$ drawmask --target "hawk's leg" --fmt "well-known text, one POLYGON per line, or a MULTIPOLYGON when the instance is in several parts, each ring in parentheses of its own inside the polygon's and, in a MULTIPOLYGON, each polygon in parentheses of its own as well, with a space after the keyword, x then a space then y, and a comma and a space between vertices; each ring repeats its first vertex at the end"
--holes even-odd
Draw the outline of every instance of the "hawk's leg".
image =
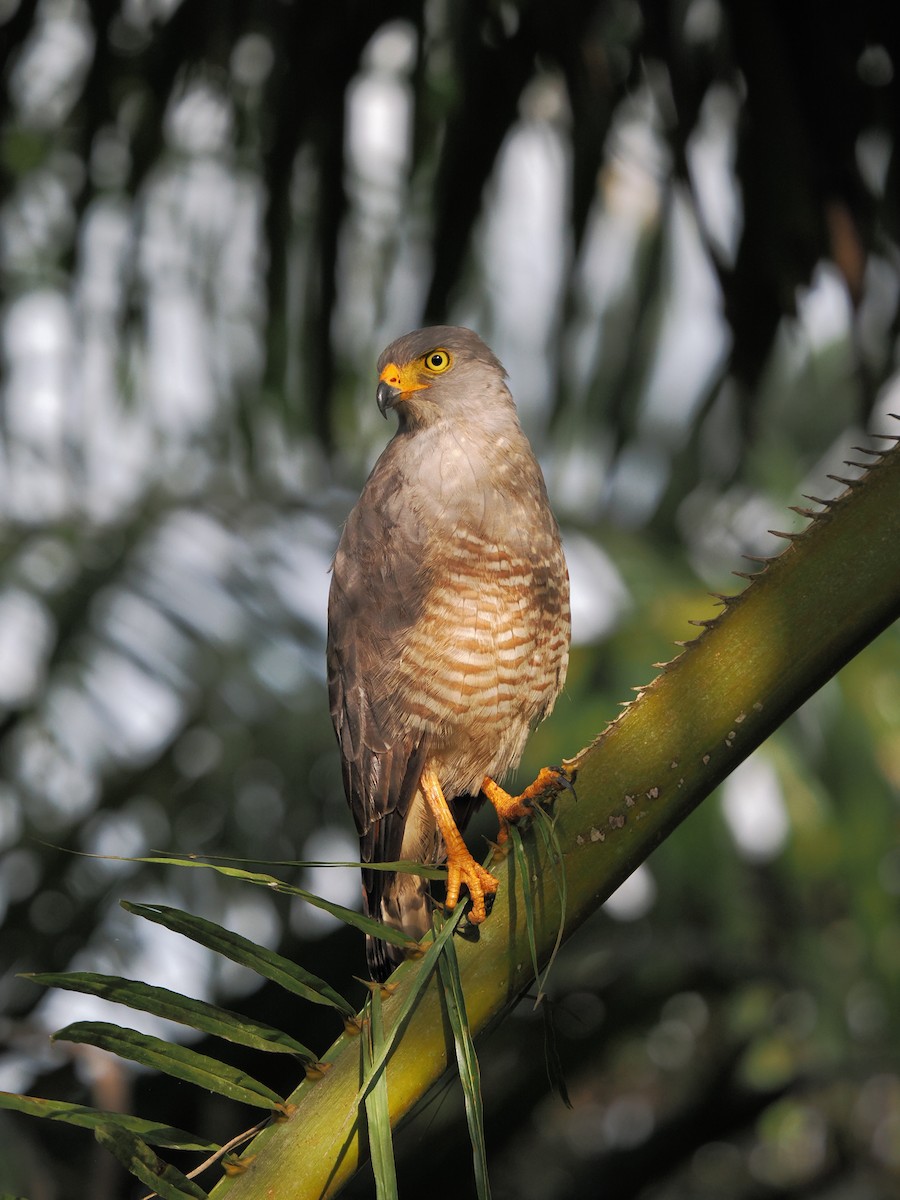
POLYGON ((572 788, 572 783, 568 776, 560 769, 543 767, 539 773, 535 781, 517 796, 512 796, 489 777, 485 777, 481 790, 496 810, 500 823, 497 844, 502 845, 507 840, 510 822, 530 815, 535 804, 543 798, 550 799, 565 788, 572 788))
POLYGON ((461 885, 466 884, 473 905, 467 919, 474 924, 479 924, 486 919, 485 896, 496 894, 499 884, 497 879, 476 862, 466 846, 453 817, 436 774, 427 766, 421 777, 420 786, 443 839, 447 854, 448 875, 445 906, 451 911, 457 905, 461 885))

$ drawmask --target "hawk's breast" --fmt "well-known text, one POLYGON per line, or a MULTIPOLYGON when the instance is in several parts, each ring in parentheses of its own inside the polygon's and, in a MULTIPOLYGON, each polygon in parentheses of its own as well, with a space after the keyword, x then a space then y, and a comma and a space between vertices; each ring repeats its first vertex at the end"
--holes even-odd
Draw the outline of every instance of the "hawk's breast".
POLYGON ((397 696, 407 726, 431 734, 434 757, 441 763, 446 793, 477 792, 484 775, 501 775, 519 761, 530 728, 551 710, 564 678, 568 653, 569 623, 567 574, 554 523, 540 522, 527 554, 459 524, 434 546, 429 558, 445 565, 433 574, 418 621, 410 628, 401 659, 388 668, 388 684, 397 696))

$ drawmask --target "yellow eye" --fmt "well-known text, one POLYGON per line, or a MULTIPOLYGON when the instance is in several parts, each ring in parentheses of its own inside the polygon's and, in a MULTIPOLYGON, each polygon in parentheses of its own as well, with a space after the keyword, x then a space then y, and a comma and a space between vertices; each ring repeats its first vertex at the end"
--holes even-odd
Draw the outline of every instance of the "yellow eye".
POLYGON ((452 360, 449 352, 442 348, 438 348, 430 352, 425 356, 424 361, 426 368, 436 374, 444 373, 451 365, 452 360))

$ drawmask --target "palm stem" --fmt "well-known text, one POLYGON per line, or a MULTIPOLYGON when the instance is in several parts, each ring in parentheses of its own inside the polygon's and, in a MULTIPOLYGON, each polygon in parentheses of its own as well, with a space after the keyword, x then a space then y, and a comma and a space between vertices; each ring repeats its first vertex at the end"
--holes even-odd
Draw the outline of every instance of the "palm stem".
MULTIPOLYGON (((556 827, 567 875, 567 907, 563 915, 545 840, 527 831, 524 841, 530 868, 527 880, 512 854, 496 869, 502 884, 493 911, 476 943, 459 940, 457 956, 471 1030, 476 1035, 503 1014, 533 980, 523 888, 532 894, 539 967, 552 952, 561 918, 568 937, 697 805, 815 691, 900 614, 900 448, 883 456, 837 500, 828 504, 778 558, 769 561, 741 594, 724 602, 723 613, 646 687, 594 743, 578 755, 578 801, 566 795, 559 801, 556 827)), ((343 1034, 324 1057, 334 1065, 321 1081, 301 1083, 291 1100, 297 1107, 290 1120, 263 1131, 246 1153, 257 1156, 242 1174, 223 1180, 213 1192, 214 1200, 259 1200, 276 1194, 282 1200, 333 1196, 356 1169, 365 1153, 358 1140, 359 1040, 343 1034)), ((391 1121, 396 1122, 419 1101, 453 1061, 454 1045, 437 971, 423 993, 388 1064, 391 1121)), ((382 1005, 388 1033, 421 965, 410 961, 393 976, 396 990, 382 1005)))

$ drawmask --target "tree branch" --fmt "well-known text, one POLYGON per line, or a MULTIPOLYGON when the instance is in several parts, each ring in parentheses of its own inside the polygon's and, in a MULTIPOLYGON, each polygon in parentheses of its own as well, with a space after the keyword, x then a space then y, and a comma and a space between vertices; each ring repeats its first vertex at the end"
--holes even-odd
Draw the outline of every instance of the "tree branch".
MULTIPOLYGON (((835 501, 827 503, 780 556, 767 562, 740 596, 723 600, 724 609, 574 762, 578 769, 578 801, 566 795, 558 803, 556 828, 564 857, 569 901, 564 915, 543 840, 530 831, 525 836, 531 878, 523 881, 512 854, 499 866, 500 892, 477 942, 460 941, 457 950, 469 1021, 474 1034, 496 1021, 533 980, 522 887, 532 892, 540 961, 549 957, 562 918, 567 937, 735 767, 812 694, 900 614, 900 448, 893 447, 835 501)), ((359 1039, 343 1035, 323 1057, 334 1065, 321 1081, 304 1081, 291 1098, 296 1108, 289 1120, 265 1130, 247 1151, 248 1169, 216 1186, 213 1200, 260 1200, 273 1195, 286 1200, 333 1196, 355 1171, 366 1151, 359 1146, 356 1101, 361 1076, 359 1039)), ((454 1054, 437 975, 427 985, 389 1063, 388 1076, 392 1123, 400 1120, 441 1076, 454 1054)), ((421 965, 409 961, 394 974, 395 992, 383 1004, 385 1029, 389 1031, 421 965)))

